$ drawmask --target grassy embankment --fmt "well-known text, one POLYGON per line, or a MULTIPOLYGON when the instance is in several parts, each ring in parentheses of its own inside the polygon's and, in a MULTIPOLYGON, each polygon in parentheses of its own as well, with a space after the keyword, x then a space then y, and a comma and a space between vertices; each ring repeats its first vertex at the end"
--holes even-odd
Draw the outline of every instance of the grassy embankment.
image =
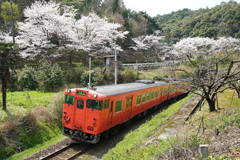
MULTIPOLYGON (((159 128, 161 126, 181 108, 179 107, 191 97, 194 95, 192 94, 191 94, 186 97, 178 102, 172 105, 167 109, 164 110, 160 113, 154 116, 153 118, 142 125, 136 130, 127 134, 124 139, 116 145, 113 149, 109 150, 107 154, 104 155, 102 159, 107 159, 105 160, 114 159, 144 159, 148 158, 148 155, 145 155, 138 152, 138 155, 134 154, 137 150, 141 149, 140 145, 146 142, 146 138, 150 136, 156 132, 159 128)), ((154 146, 151 146, 146 148, 148 151, 152 153, 151 151, 154 146)), ((165 143, 164 144, 163 142, 162 147, 166 148, 165 143)))
POLYGON ((155 128, 166 121, 168 117, 176 111, 181 102, 175 104, 156 116, 151 120, 147 122, 137 130, 128 134, 124 139, 124 140, 118 143, 115 148, 111 149, 108 153, 104 155, 103 159, 190 159, 194 157, 197 159, 202 159, 198 152, 200 144, 209 144, 209 150, 211 154, 208 159, 234 159, 239 158, 240 151, 239 142, 240 137, 239 133, 240 129, 240 101, 235 94, 231 106, 230 105, 233 93, 230 89, 221 94, 218 94, 219 102, 219 109, 215 112, 209 113, 207 103, 204 104, 201 111, 197 111, 182 129, 180 134, 176 137, 168 139, 160 139, 149 145, 145 145, 146 138, 154 132, 155 128), (199 125, 203 117, 204 124, 199 125))
MULTIPOLYGON (((21 115, 24 116, 27 112, 28 111, 38 106, 46 107, 50 106, 52 99, 55 93, 53 92, 48 92, 28 91, 16 91, 14 92, 7 92, 7 109, 6 111, 0 110, 0 122, 4 122, 4 118, 5 119, 9 116, 17 116, 21 115)), ((0 106, 2 106, 2 99, 0 99, 0 106)), ((0 93, 0 97, 2 97, 2 93, 0 93)))
POLYGON ((58 141, 63 138, 61 131, 61 117, 60 119, 63 100, 63 93, 46 92, 28 91, 20 91, 16 92, 7 92, 7 111, 0 110, 0 150, 0 159, 4 159, 22 151, 26 151, 19 155, 13 157, 12 159, 20 159, 24 157, 32 154, 39 150, 52 144, 58 141), (46 142, 50 140, 52 141, 50 143, 46 142), (38 144, 44 144, 42 146, 38 144), (33 149, 26 150, 30 148, 33 149))

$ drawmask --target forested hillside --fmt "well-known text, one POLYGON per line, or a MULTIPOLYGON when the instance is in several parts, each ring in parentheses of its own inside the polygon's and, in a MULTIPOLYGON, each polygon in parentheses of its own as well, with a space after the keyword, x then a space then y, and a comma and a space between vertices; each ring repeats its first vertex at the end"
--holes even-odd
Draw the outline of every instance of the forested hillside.
MULTIPOLYGON (((121 53, 128 55, 128 53, 133 51, 129 48, 133 45, 132 38, 137 37, 143 35, 153 34, 155 30, 160 30, 159 26, 153 17, 151 17, 145 12, 138 12, 127 9, 122 0, 103 0, 105 1, 99 0, 56 0, 57 2, 63 4, 61 5, 73 6, 77 11, 75 18, 78 19, 91 13, 95 13, 102 18, 106 17, 108 21, 121 24, 123 26, 118 30, 125 31, 129 31, 124 41, 118 41, 117 44, 121 46, 124 52, 121 53)), ((9 1, 5 0, 0 2, 0 31, 10 32, 11 28, 11 15, 9 1)), ((23 21, 27 19, 23 13, 24 9, 31 6, 36 0, 13 0, 13 5, 14 19, 15 23, 23 21)), ((15 31, 16 37, 18 34, 18 30, 15 31)), ((135 62, 134 56, 129 56, 133 58, 135 62)), ((126 59, 130 59, 127 56, 126 59)), ((18 29, 18 27, 15 28, 18 29)), ((45 0, 48 1, 50 0, 45 0)), ((121 56, 124 57, 126 56, 121 56)))
MULTIPOLYGON (((166 37, 168 42, 172 41, 176 42, 183 38, 188 37, 209 37, 230 36, 238 38, 240 37, 240 30, 239 32, 240 24, 240 4, 234 1, 230 1, 227 3, 223 2, 213 8, 200 9, 195 11, 188 9, 184 9, 168 14, 163 15, 159 15, 155 17, 150 17, 147 13, 143 12, 138 12, 127 9, 122 0, 104 0, 102 3, 102 0, 57 0, 57 2, 61 2, 66 5, 72 5, 78 10, 77 19, 81 17, 81 15, 86 15, 91 12, 95 12, 101 17, 107 17, 110 22, 114 22, 119 23, 123 25, 122 30, 127 30, 131 32, 128 34, 128 38, 123 44, 123 48, 128 48, 132 37, 136 37, 142 35, 148 34, 152 34, 154 30, 158 30, 161 29, 163 33, 166 37)), ((24 21, 23 13, 23 9, 31 5, 35 0, 12 0, 17 6, 13 6, 15 11, 15 19, 19 21, 24 21)), ((1 23, 0 30, 5 30, 9 28, 10 18, 9 12, 5 12, 11 8, 4 5, 5 0, 0 2, 1 7, 0 12, 1 13, 0 20, 1 23)))
MULTIPOLYGON (((82 15, 86 15, 92 12, 95 12, 98 16, 102 17, 106 17, 110 20, 108 21, 119 23, 123 25, 122 30, 129 30, 130 32, 129 36, 137 36, 145 34, 149 34, 153 33, 154 30, 158 30, 160 28, 159 27, 155 20, 146 13, 144 12, 137 12, 127 9, 122 1, 123 0, 105 0, 103 3, 102 0, 57 0, 57 2, 61 2, 64 5, 72 5, 78 10, 78 14, 75 18, 79 19, 82 15)), ((31 5, 34 1, 35 0, 13 0, 13 2, 17 5, 15 8, 16 11, 18 7, 19 12, 15 14, 20 14, 22 15, 18 15, 17 20, 23 21, 25 17, 22 17, 24 8, 25 8, 31 5)), ((0 10, 1 15, 0 18, 1 23, 0 24, 2 24, 0 30, 3 29, 4 24, 6 26, 9 21, 6 21, 6 15, 10 18, 9 14, 5 15, 6 12, 2 12, 8 9, 10 14, 10 8, 11 7, 7 7, 7 8, 3 5, 6 0, 4 0, 0 2, 0 6, 2 6, 0 10)), ((50 0, 45 0, 48 1, 50 0)))
MULTIPOLYGON (((189 9, 184 9, 164 15, 159 15, 155 17, 151 17, 145 12, 137 12, 129 9, 124 5, 123 0, 56 0, 57 2, 61 2, 62 5, 73 6, 77 11, 75 18, 79 19, 83 16, 93 12, 102 18, 107 17, 108 21, 118 23, 123 26, 119 29, 122 31, 129 31, 124 41, 118 41, 117 44, 121 46, 123 50, 121 60, 125 62, 135 62, 138 56, 138 62, 152 61, 146 58, 152 52, 141 52, 143 51, 134 52, 130 47, 134 44, 131 38, 153 34, 155 30, 160 30, 162 31, 161 35, 165 36, 165 40, 169 45, 173 44, 186 37, 209 37, 214 38, 222 36, 229 36, 237 38, 240 38, 240 4, 234 1, 224 2, 210 9, 209 8, 193 11, 189 9)), ((10 6, 8 0, 2 0, 0 3, 0 31, 10 32, 11 28, 10 6)), ((13 0, 14 21, 23 21, 27 18, 24 17, 23 10, 31 5, 36 0, 13 0)), ((17 30, 15 34, 19 34, 17 30)))
POLYGON ((189 9, 183 9, 176 12, 173 12, 169 14, 161 15, 156 16, 155 19, 165 34, 169 42, 171 41, 176 42, 183 38, 190 37, 198 37, 196 36, 205 37, 209 37, 213 38, 223 36, 229 36, 237 38, 240 38, 240 4, 234 1, 230 1, 227 3, 223 2, 219 5, 218 5, 213 8, 200 9, 196 11, 193 11, 189 9))

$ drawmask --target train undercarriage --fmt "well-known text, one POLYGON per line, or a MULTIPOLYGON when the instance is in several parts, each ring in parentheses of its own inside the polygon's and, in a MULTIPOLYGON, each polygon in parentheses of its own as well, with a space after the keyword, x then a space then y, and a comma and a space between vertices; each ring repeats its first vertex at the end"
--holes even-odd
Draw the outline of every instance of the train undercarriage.
POLYGON ((99 135, 95 135, 87 133, 85 133, 80 130, 74 130, 64 127, 63 134, 69 137, 75 141, 80 142, 85 142, 94 144, 98 143, 100 138, 100 133, 99 135))

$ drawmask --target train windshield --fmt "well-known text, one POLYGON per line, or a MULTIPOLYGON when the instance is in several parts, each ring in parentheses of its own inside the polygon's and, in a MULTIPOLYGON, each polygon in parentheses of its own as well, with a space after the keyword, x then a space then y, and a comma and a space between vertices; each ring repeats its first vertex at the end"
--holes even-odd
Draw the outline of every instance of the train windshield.
POLYGON ((90 99, 88 99, 87 102, 87 108, 95 109, 98 110, 102 110, 103 102, 103 101, 96 100, 90 99))
POLYGON ((74 96, 66 95, 65 96, 65 102, 64 103, 72 105, 74 105, 74 96))

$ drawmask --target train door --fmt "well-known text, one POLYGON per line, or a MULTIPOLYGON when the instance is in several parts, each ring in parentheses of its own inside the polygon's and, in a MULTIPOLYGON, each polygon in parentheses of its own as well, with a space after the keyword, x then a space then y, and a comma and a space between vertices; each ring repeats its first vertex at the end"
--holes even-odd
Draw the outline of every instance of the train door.
POLYGON ((109 129, 112 125, 113 112, 113 108, 114 100, 111 100, 109 109, 108 122, 108 127, 109 129))
POLYGON ((86 102, 82 99, 76 99, 75 104, 77 105, 74 105, 74 121, 75 125, 74 126, 79 129, 83 129, 84 127, 84 120, 85 116, 84 111, 84 109, 85 111, 84 106, 86 106, 84 102, 86 102))
POLYGON ((124 113, 125 111, 125 121, 129 120, 131 115, 132 107, 132 96, 128 96, 130 97, 127 97, 126 102, 125 109, 124 113))
POLYGON ((163 96, 163 89, 162 87, 159 91, 159 103, 162 103, 163 99, 162 94, 163 96))

